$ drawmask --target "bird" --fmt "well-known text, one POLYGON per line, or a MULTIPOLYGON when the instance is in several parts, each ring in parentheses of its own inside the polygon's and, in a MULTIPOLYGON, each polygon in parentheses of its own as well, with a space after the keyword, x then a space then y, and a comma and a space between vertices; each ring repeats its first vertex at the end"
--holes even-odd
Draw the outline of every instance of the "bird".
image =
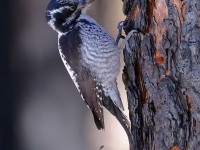
POLYGON ((103 108, 104 107, 113 115, 114 115, 123 127, 127 134, 131 140, 130 125, 129 121, 126 116, 123 112, 124 108, 121 100, 116 80, 119 73, 120 67, 120 51, 114 39, 110 36, 106 30, 102 27, 92 18, 86 13, 87 8, 89 7, 94 0, 51 0, 48 5, 45 14, 47 23, 58 33, 58 47, 60 55, 65 66, 77 89, 80 93, 82 98, 85 102, 91 111, 93 115, 94 121, 96 125, 99 130, 105 130, 103 108))

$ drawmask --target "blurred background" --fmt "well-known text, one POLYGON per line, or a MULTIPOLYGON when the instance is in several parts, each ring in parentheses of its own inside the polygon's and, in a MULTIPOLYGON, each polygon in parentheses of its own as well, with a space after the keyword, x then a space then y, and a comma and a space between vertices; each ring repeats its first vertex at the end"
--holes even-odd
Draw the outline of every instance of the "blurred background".
MULTIPOLYGON (((57 46, 57 33, 48 26, 45 20, 44 13, 49 0, 34 0, 30 1, 24 0, 0 0, 0 13, 1 17, 0 30, 0 83, 0 150, 99 150, 101 146, 106 150, 124 150, 128 149, 128 141, 124 131, 114 117, 105 110, 105 131, 98 131, 93 121, 93 116, 82 100, 67 72, 60 58, 57 46)), ((125 18, 122 13, 122 4, 121 0, 96 0, 90 8, 88 13, 100 23, 113 37, 117 37, 117 23, 125 18)), ((122 99, 127 113, 126 97, 120 74, 118 81, 122 99)))

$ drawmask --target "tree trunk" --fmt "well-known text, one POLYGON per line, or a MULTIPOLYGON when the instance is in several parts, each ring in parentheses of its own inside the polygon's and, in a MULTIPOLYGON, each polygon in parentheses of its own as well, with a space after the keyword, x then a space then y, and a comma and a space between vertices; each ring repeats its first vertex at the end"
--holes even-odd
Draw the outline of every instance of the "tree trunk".
POLYGON ((200 0, 124 0, 124 13, 127 17, 124 23, 124 28, 126 35, 132 30, 137 30, 139 34, 133 34, 128 41, 132 54, 124 50, 124 58, 125 64, 123 76, 123 80, 126 87, 129 106, 129 115, 131 122, 131 129, 134 142, 134 150, 200 150, 200 61, 200 0))

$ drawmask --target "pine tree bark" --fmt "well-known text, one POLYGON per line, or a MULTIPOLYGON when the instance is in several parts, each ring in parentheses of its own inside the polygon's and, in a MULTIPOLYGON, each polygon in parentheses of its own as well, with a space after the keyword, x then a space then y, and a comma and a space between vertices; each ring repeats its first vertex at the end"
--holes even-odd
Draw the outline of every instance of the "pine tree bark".
POLYGON ((123 72, 123 80, 126 87, 129 106, 129 115, 131 122, 131 130, 134 141, 134 150, 200 150, 200 61, 200 0, 123 0, 124 6, 123 11, 127 17, 124 23, 124 28, 126 35, 132 30, 137 30, 139 34, 133 34, 128 41, 132 54, 124 50, 124 56, 125 66, 123 72))

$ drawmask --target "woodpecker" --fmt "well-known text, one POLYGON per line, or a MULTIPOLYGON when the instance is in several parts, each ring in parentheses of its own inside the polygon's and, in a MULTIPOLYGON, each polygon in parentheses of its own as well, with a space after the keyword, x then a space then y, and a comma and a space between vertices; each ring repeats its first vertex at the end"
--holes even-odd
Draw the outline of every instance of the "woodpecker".
POLYGON ((58 48, 63 62, 70 75, 82 97, 93 114, 95 124, 99 130, 105 129, 104 122, 103 109, 102 105, 112 114, 116 117, 123 127, 125 129, 126 133, 130 135, 130 124, 126 117, 122 111, 124 109, 122 103, 118 89, 116 79, 119 72, 120 66, 120 52, 115 41, 96 21, 86 14, 86 8, 95 0, 51 0, 48 5, 46 11, 46 19, 48 23, 58 34, 58 48))

